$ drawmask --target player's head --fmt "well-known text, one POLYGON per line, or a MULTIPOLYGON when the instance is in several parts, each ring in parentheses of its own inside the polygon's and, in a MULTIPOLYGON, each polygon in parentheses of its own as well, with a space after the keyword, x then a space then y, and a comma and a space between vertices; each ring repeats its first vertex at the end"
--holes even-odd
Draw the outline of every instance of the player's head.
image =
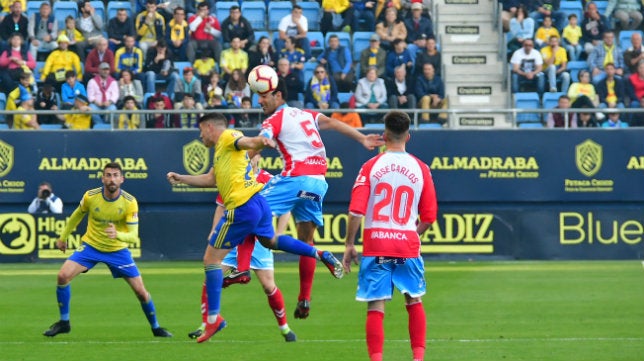
POLYGON ((115 195, 119 190, 121 185, 124 181, 122 170, 120 163, 111 162, 104 165, 103 169, 102 182, 106 191, 110 194, 115 195))
POLYGON ((391 111, 385 115, 384 120, 385 126, 385 130, 384 137, 386 141, 397 142, 406 142, 409 137, 409 129, 411 121, 408 114, 404 112, 398 111, 391 111))
POLYGON ((206 147, 211 147, 215 145, 221 134, 228 126, 228 121, 224 115, 220 113, 208 113, 199 118, 198 123, 200 131, 200 137, 202 141, 206 147))
POLYGON ((259 95, 258 101, 262 108, 265 114, 269 115, 275 112, 279 106, 285 104, 287 97, 287 91, 286 84, 283 78, 280 77, 278 83, 277 88, 273 92, 262 95, 259 95))

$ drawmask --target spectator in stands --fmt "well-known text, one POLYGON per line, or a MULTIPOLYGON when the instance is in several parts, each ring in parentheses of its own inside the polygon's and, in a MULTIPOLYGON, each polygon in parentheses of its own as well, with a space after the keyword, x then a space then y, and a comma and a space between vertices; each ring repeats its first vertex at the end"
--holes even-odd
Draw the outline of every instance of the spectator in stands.
POLYGON ((114 56, 114 69, 119 72, 125 69, 129 70, 133 73, 134 77, 140 80, 143 78, 143 67, 144 55, 141 49, 135 46, 135 38, 132 36, 126 35, 124 39, 124 46, 118 49, 117 50, 114 56))
POLYGON ((326 66, 329 73, 334 79, 339 91, 346 92, 353 90, 354 77, 354 70, 352 66, 351 50, 341 45, 337 35, 333 34, 329 38, 327 46, 319 58, 319 63, 326 66))
POLYGON ((353 19, 354 21, 352 27, 353 31, 363 31, 374 32, 375 28, 375 13, 376 1, 370 0, 352 0, 351 4, 353 8, 353 19))
POLYGON ((621 30, 632 30, 637 29, 642 22, 643 18, 641 11, 641 3, 637 0, 610 0, 604 14, 608 18, 613 17, 618 23, 621 30))
POLYGON ((62 84, 61 89, 61 98, 62 102, 61 109, 66 110, 71 109, 74 105, 74 103, 76 96, 81 95, 87 97, 87 94, 85 86, 77 80, 76 72, 73 70, 69 70, 65 72, 65 83, 62 84))
POLYGON ((156 112, 151 114, 147 114, 146 128, 178 128, 178 123, 175 121, 170 113, 165 112, 166 108, 166 103, 163 97, 152 97, 150 103, 156 112))
POLYGON ((172 99, 168 96, 166 83, 157 83, 156 85, 155 92, 147 101, 144 107, 148 109, 155 109, 153 98, 161 98, 164 102, 164 109, 169 110, 174 109, 172 99))
POLYGON ((512 82, 511 87, 513 93, 519 92, 522 84, 528 83, 535 86, 540 96, 543 94, 545 86, 545 79, 542 71, 543 67, 543 59, 540 53, 534 49, 533 39, 525 39, 523 42, 523 47, 515 51, 513 54, 510 62, 512 67, 512 82))
POLYGON ((223 90, 219 83, 220 79, 219 73, 213 70, 210 75, 210 81, 205 89, 206 99, 206 103, 208 107, 213 106, 214 104, 214 96, 217 95, 223 98, 223 90))
POLYGON ((188 25, 186 18, 186 10, 181 6, 174 8, 173 17, 169 22, 167 26, 167 33, 166 42, 174 57, 174 61, 183 61, 187 60, 186 52, 190 36, 188 25))
MULTIPOLYGON (((31 83, 32 76, 30 73, 22 72, 19 77, 19 81, 18 85, 7 94, 7 98, 6 103, 5 110, 9 111, 16 110, 20 104, 21 100, 21 96, 26 93, 29 93, 33 95, 35 91, 34 87, 31 83)), ((13 121, 13 117, 9 114, 7 117, 7 124, 11 125, 13 121)))
MULTIPOLYGON (((257 128, 258 125, 261 124, 261 117, 260 113, 244 112, 246 113, 235 113, 235 128, 257 128)), ((241 107, 243 109, 252 109, 252 103, 251 98, 247 97, 242 98, 241 107)))
MULTIPOLYGON (((356 107, 359 109, 368 109, 372 110, 377 109, 383 109, 387 108, 387 91, 384 80, 377 77, 377 70, 374 66, 367 69, 366 76, 359 80, 355 91, 356 107)), ((367 123, 372 123, 377 122, 382 119, 383 113, 362 113, 361 118, 367 123)))
MULTIPOLYGON (((37 110, 57 110, 60 108, 61 102, 60 94, 55 91, 53 82, 45 82, 39 89, 35 98, 34 107, 37 110)), ((38 122, 41 124, 60 124, 55 114, 42 114, 38 116, 38 122)))
POLYGON ((141 121, 141 115, 137 112, 138 110, 137 102, 133 96, 126 96, 123 100, 123 106, 119 109, 132 111, 129 113, 120 113, 118 117, 117 129, 139 129, 144 127, 145 123, 141 121))
POLYGON ((582 30, 578 23, 577 14, 570 14, 568 17, 568 25, 563 29, 562 36, 562 44, 567 51, 569 56, 569 61, 577 61, 581 56, 583 49, 582 45, 580 44, 580 40, 582 37, 582 30))
POLYGON ((594 2, 589 2, 586 6, 586 10, 584 14, 584 18, 581 24, 582 32, 582 42, 584 45, 584 50, 587 55, 589 55, 593 52, 594 48, 601 44, 603 34, 611 28, 610 24, 605 16, 598 11, 597 6, 594 2))
POLYGON ((210 49, 204 49, 201 53, 200 58, 196 59, 192 66, 196 74, 201 81, 202 85, 207 84, 210 80, 210 75, 212 71, 217 69, 217 64, 214 58, 210 49))
POLYGON ((175 104, 175 109, 185 111, 178 114, 173 114, 177 119, 179 127, 184 129, 189 128, 198 128, 198 121, 202 114, 203 107, 201 103, 196 101, 193 93, 185 93, 183 96, 182 101, 175 104))
POLYGON ((598 123, 593 113, 586 111, 582 111, 577 114, 577 127, 580 128, 585 128, 598 127, 598 123))
MULTIPOLYGON (((568 128, 577 128, 577 114, 568 112, 552 112, 547 114, 546 125, 547 128, 564 128, 567 120, 568 122, 568 128)), ((558 105, 553 109, 557 109, 561 110, 566 109, 570 109, 570 98, 566 95, 561 95, 558 100, 558 105)))
POLYGON ((246 80, 244 73, 239 69, 235 69, 232 73, 224 89, 224 97, 229 107, 234 108, 241 108, 241 101, 243 97, 250 97, 252 94, 249 86, 246 80))
POLYGON ((296 39, 293 37, 288 37, 285 42, 285 45, 280 54, 280 58, 284 58, 289 60, 289 64, 293 72, 304 82, 304 63, 307 61, 304 51, 300 48, 296 46, 296 39))
MULTIPOLYGON (((537 9, 530 13, 530 17, 534 20, 535 24, 545 21, 545 17, 550 17, 552 22, 553 26, 558 29, 562 29, 565 21, 565 13, 559 11, 560 5, 560 0, 537 0, 530 2, 532 7, 537 9)), ((544 38, 547 43, 550 34, 544 38)))
MULTIPOLYGON (((335 112, 331 114, 331 118, 333 118, 341 121, 352 127, 357 128, 362 128, 363 124, 359 113, 352 111, 350 112, 335 112)), ((340 109, 350 109, 349 102, 342 102, 340 105, 340 109)))
POLYGON ((97 12, 89 0, 82 0, 78 2, 79 12, 79 16, 77 20, 77 27, 90 46, 88 47, 93 47, 99 39, 103 37, 104 25, 102 17, 97 12))
POLYGON ((634 32, 631 36, 631 46, 625 51, 623 55, 624 59, 626 74, 631 74, 637 72, 637 68, 640 61, 644 59, 644 47, 642 44, 642 35, 638 32, 634 32))
POLYGON ((179 76, 174 68, 173 57, 164 39, 160 39, 155 46, 149 48, 143 69, 145 76, 145 92, 154 92, 155 88, 155 84, 158 79, 167 83, 168 95, 173 99, 175 86, 179 79, 179 76))
POLYGON ((503 32, 510 32, 510 23, 511 19, 515 17, 517 12, 518 7, 522 4, 520 0, 501 0, 500 2, 502 6, 502 16, 501 16, 503 27, 503 32))
POLYGON ((57 115, 59 119, 64 122, 64 128, 68 129, 77 130, 90 129, 91 125, 92 116, 91 114, 92 110, 89 105, 89 101, 87 97, 81 94, 80 94, 75 97, 73 106, 71 109, 73 112, 62 114, 57 115), (75 112, 79 110, 80 113, 75 112))
POLYGON ((394 109, 404 108, 409 109, 414 109, 417 105, 417 101, 414 92, 413 82, 407 77, 407 71, 405 65, 396 66, 394 73, 394 77, 386 80, 389 108, 394 109))
POLYGON ((121 8, 117 10, 116 16, 108 21, 107 31, 109 42, 109 47, 112 52, 116 52, 116 50, 124 45, 124 40, 126 36, 136 37, 136 33, 133 19, 129 15, 127 9, 121 8))
POLYGON ((68 49, 73 52, 77 54, 81 62, 85 61, 86 50, 89 46, 88 42, 83 35, 81 31, 77 29, 76 24, 76 18, 75 20, 71 14, 65 18, 65 29, 61 30, 60 34, 65 34, 69 40, 68 49))
POLYGON ((40 127, 37 116, 34 112, 34 100, 32 94, 28 92, 26 92, 22 94, 21 93, 20 104, 15 111, 21 112, 15 115, 14 114, 13 129, 32 130, 40 129, 40 127))
POLYGON ((517 7, 516 16, 510 19, 510 33, 507 47, 509 52, 513 53, 517 50, 523 47, 523 41, 526 39, 533 39, 535 30, 535 23, 533 19, 529 17, 526 7, 523 4, 517 7))
POLYGON ((258 65, 268 65, 272 67, 276 67, 277 55, 274 51, 269 39, 265 36, 262 36, 256 45, 252 46, 249 52, 249 61, 248 70, 252 69, 258 65))
POLYGON ((330 109, 335 109, 339 107, 337 95, 338 92, 336 84, 332 76, 327 73, 326 68, 322 65, 317 65, 314 71, 314 74, 309 81, 306 87, 305 98, 305 107, 311 109, 319 109, 323 110, 330 109))
MULTIPOLYGON (((638 112, 634 113, 632 113, 629 121, 629 126, 632 127, 643 127, 644 125, 644 97, 643 97, 639 99, 637 107, 631 106, 634 108, 638 108, 642 109, 638 112)), ((631 102, 632 105, 635 102, 631 102)))
POLYGON ((601 124, 601 128, 615 129, 622 128, 628 128, 629 124, 625 122, 620 119, 621 113, 615 112, 611 112, 607 113, 608 119, 601 124))
POLYGON ((403 21, 398 18, 398 13, 395 7, 388 7, 385 11, 385 17, 383 21, 377 23, 375 32, 379 35, 381 41, 381 45, 385 50, 389 50, 392 48, 392 44, 395 39, 400 39, 404 41, 407 37, 407 30, 403 21))
POLYGON ((420 2, 415 2, 411 4, 411 17, 407 18, 404 22, 407 32, 406 43, 413 43, 417 39, 418 35, 424 34, 428 38, 434 37, 432 21, 428 18, 422 16, 423 6, 420 2))
MULTIPOLYGON (((435 74, 434 68, 432 64, 428 63, 423 65, 423 76, 415 81, 415 94, 418 101, 418 107, 424 110, 429 109, 447 109, 448 105, 445 95, 444 84, 441 78, 435 74)), ((437 122, 444 125, 447 121, 447 113, 436 114, 424 113, 421 116, 421 121, 426 122, 437 122)))
POLYGON ((210 14, 210 7, 207 1, 199 2, 197 12, 189 18, 190 39, 187 46, 187 58, 190 63, 194 63, 197 51, 201 49, 208 48, 213 50, 215 59, 221 59, 221 45, 218 40, 221 36, 221 27, 219 21, 214 15, 210 14))
POLYGON ((624 108, 625 96, 626 96, 625 81, 623 78, 615 76, 616 70, 614 64, 608 62, 605 66, 606 77, 596 85, 596 89, 599 99, 599 108, 624 108))
POLYGON ((639 101, 644 95, 644 61, 640 61, 637 68, 637 72, 630 75, 628 79, 629 83, 626 85, 629 96, 628 96, 631 101, 631 106, 629 107, 635 108, 639 107, 639 101))
POLYGON ((394 78, 394 71, 396 67, 403 65, 406 67, 407 72, 411 73, 413 70, 413 63, 412 58, 407 48, 407 44, 403 40, 397 39, 393 41, 393 49, 388 52, 386 62, 386 69, 385 73, 386 77, 390 78, 394 78))
POLYGON ((215 1, 211 0, 185 0, 185 9, 186 13, 191 14, 196 14, 198 11, 198 5, 202 3, 206 3, 207 4, 209 9, 213 9, 215 6, 215 1))
POLYGON ((164 39, 166 35, 166 27, 165 18, 157 10, 157 0, 146 0, 146 10, 138 14, 136 18, 135 25, 138 37, 138 47, 142 50, 143 54, 147 54, 148 49, 155 46, 159 39, 164 39))
MULTIPOLYGON (((406 45, 410 55, 413 63, 415 64, 416 58, 418 54, 425 51, 428 38, 426 34, 418 34, 415 41, 406 45)), ((414 70, 413 68, 412 71, 414 70)))
POLYGON ((416 67, 414 74, 414 76, 418 77, 423 75, 423 66, 427 63, 431 63, 434 67, 437 76, 441 76, 442 61, 441 60, 441 53, 437 49, 436 45, 436 41, 433 37, 426 40, 426 47, 425 51, 418 54, 415 61, 416 67))
POLYGON ((7 41, 13 33, 19 33, 22 37, 22 39, 29 39, 28 28, 28 18, 23 13, 23 5, 21 1, 14 1, 10 7, 11 13, 7 16, 4 17, 0 23, 0 38, 2 41, 2 48, 7 44, 3 41, 7 41))
POLYGON ((9 39, 8 47, 0 51, 0 83, 4 92, 9 92, 17 86, 21 74, 27 71, 31 72, 35 68, 36 64, 35 60, 28 51, 27 45, 23 43, 22 36, 18 33, 14 33, 9 39))
POLYGON ((65 83, 65 75, 67 71, 73 70, 77 74, 79 80, 82 80, 82 75, 81 62, 78 55, 68 49, 69 41, 68 37, 63 33, 57 37, 58 48, 50 53, 47 57, 45 64, 41 72, 41 81, 48 79, 55 81, 57 90, 64 81, 65 83))
POLYGON ((241 48, 241 43, 240 38, 236 37, 231 39, 230 48, 223 51, 221 55, 220 66, 224 81, 227 81, 233 71, 238 69, 245 73, 247 71, 249 64, 248 54, 241 48))
POLYGON ((183 76, 179 78, 175 86, 174 102, 178 102, 182 100, 184 94, 188 93, 192 93, 196 101, 201 102, 203 101, 201 81, 196 75, 195 77, 194 71, 192 67, 185 67, 183 70, 183 76))
POLYGON ((39 12, 36 12, 30 15, 28 23, 28 32, 30 43, 30 52, 35 60, 37 60, 38 52, 48 53, 57 48, 56 38, 58 33, 58 23, 52 11, 51 5, 46 0, 40 4, 39 12))
POLYGON ((119 99, 117 102, 117 107, 123 107, 124 100, 128 97, 134 98, 138 105, 142 104, 143 99, 144 95, 143 87, 139 79, 134 79, 132 72, 129 70, 125 69, 120 72, 118 83, 119 95, 119 99))
POLYGON ((157 7, 158 12, 163 16, 166 24, 173 18, 174 12, 177 8, 181 7, 181 8, 185 7, 185 0, 159 0, 157 7))
POLYGON ((12 10, 12 7, 16 1, 21 3, 21 9, 23 13, 27 11, 27 1, 25 0, 1 0, 0 3, 0 23, 4 18, 4 17, 10 14, 12 10))
POLYGON ((579 80, 580 81, 572 83, 568 91, 568 95, 572 104, 572 108, 580 108, 584 107, 593 108, 597 107, 599 103, 594 85, 590 81, 590 73, 585 70, 580 70, 578 74, 579 80))
POLYGON ((111 68, 110 73, 113 74, 115 73, 114 64, 114 54, 109 48, 108 44, 108 40, 101 36, 97 41, 95 46, 89 53, 86 58, 85 63, 85 79, 90 79, 95 76, 99 75, 99 65, 104 62, 110 65, 111 68))
POLYGON ((350 4, 349 0, 321 0, 322 17, 320 23, 320 29, 325 37, 328 32, 343 31, 348 33, 352 32, 351 25, 353 25, 354 19, 353 9, 350 4))
POLYGON ((302 16, 303 12, 301 6, 294 4, 291 11, 291 14, 283 17, 278 24, 278 37, 275 41, 275 49, 276 53, 280 53, 285 41, 287 37, 294 37, 299 41, 301 46, 304 51, 307 58, 310 58, 311 54, 309 41, 307 37, 308 29, 308 21, 306 17, 302 16))
POLYGON ((614 63, 616 70, 616 75, 621 77, 624 72, 624 59, 619 47, 615 42, 615 36, 613 31, 606 31, 603 36, 603 43, 599 46, 595 47, 593 51, 588 58, 588 66, 592 74, 592 81, 595 85, 605 77, 604 66, 608 63, 614 63))
POLYGON ((369 43, 369 47, 363 49, 360 55, 360 72, 359 76, 364 77, 368 67, 373 66, 377 68, 377 73, 378 77, 384 77, 385 73, 386 62, 387 54, 385 50, 380 47, 380 37, 376 34, 372 34, 369 43))
POLYGON ((303 93, 303 82, 299 74, 295 74, 295 73, 291 67, 288 59, 283 58, 278 61, 278 68, 277 72, 281 79, 285 82, 287 91, 286 101, 289 106, 299 108, 304 108, 303 102, 299 100, 299 95, 303 93))
POLYGON ((221 23, 223 38, 223 47, 227 48, 234 37, 239 37, 242 49, 248 50, 255 40, 254 31, 249 21, 244 17, 243 17, 239 6, 233 5, 229 10, 229 16, 221 23))
POLYGON ((540 49, 548 44, 550 37, 555 36, 560 37, 560 34, 557 28, 552 25, 552 20, 550 16, 544 16, 542 24, 537 30, 534 39, 536 49, 540 49))
POLYGON ((543 57, 543 66, 547 75, 550 89, 551 92, 557 92, 557 81, 561 81, 561 92, 566 93, 570 85, 570 75, 567 69, 567 65, 568 61, 567 57, 567 53, 565 49, 559 45, 559 38, 555 36, 551 36, 549 40, 549 45, 542 48, 540 53, 543 57))
POLYGON ((93 124, 111 124, 112 114, 98 114, 94 111, 113 111, 117 109, 116 104, 119 98, 119 83, 110 75, 111 69, 109 64, 104 62, 99 65, 99 75, 94 77, 88 81, 87 89, 88 99, 90 102, 90 107, 93 112, 92 116, 93 124))

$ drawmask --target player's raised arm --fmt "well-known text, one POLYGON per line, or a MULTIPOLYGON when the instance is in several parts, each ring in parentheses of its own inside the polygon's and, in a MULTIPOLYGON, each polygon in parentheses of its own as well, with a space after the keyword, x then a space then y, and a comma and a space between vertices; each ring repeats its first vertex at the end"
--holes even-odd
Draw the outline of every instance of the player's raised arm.
POLYGON ((333 129, 359 142, 367 149, 372 150, 380 146, 385 145, 381 135, 377 134, 368 134, 366 135, 360 132, 355 128, 350 126, 345 123, 333 118, 320 114, 318 118, 318 122, 320 130, 333 129))
POLYGON ((170 184, 174 185, 183 183, 191 186, 204 188, 207 187, 216 187, 216 182, 214 174, 214 170, 212 168, 209 172, 199 175, 188 175, 180 174, 173 172, 167 172, 167 178, 170 184))
POLYGON ((275 148, 276 144, 274 140, 262 135, 251 137, 243 137, 236 141, 236 145, 237 149, 253 151, 253 154, 249 153, 249 158, 253 156, 266 147, 270 147, 275 148))

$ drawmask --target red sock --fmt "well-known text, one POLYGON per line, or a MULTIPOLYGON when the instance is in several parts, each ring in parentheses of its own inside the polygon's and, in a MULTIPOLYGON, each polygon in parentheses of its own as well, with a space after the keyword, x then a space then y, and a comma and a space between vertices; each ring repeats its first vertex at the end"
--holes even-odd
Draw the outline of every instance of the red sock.
POLYGON ((369 356, 371 361, 382 360, 383 347, 384 341, 384 326, 383 328, 384 313, 377 310, 367 310, 366 329, 366 338, 369 356))
POLYGON ((254 249, 255 243, 255 238, 252 234, 243 239, 245 240, 237 246, 237 271, 246 271, 250 269, 251 256, 254 249))
POLYGON ((279 288, 276 287, 274 291, 270 294, 267 294, 269 306, 270 306, 277 320, 279 326, 284 326, 287 322, 284 301, 282 294, 279 288))
POLYGON ((207 291, 205 281, 202 286, 201 305, 201 310, 202 322, 205 323, 207 322, 208 308, 207 295, 207 291))
MULTIPOLYGON (((314 276, 315 270, 317 265, 317 261, 314 257, 309 257, 301 256, 299 262, 300 289, 300 292, 298 297, 298 301, 307 300, 311 301, 311 295, 314 276)), ((308 244, 313 245, 313 242, 308 244)))
POLYGON ((424 357, 426 345, 426 314, 422 302, 406 305, 409 317, 408 326, 411 346, 413 353, 413 357, 414 361, 420 361, 424 360, 424 357))

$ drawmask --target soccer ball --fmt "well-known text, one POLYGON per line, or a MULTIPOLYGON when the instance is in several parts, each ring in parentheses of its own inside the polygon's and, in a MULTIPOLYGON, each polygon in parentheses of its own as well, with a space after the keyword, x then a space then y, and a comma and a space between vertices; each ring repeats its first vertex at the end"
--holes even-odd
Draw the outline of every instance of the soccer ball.
POLYGON ((277 86, 278 86, 279 78, 275 70, 271 67, 267 65, 258 65, 250 71, 247 82, 248 82, 250 89, 260 95, 263 95, 276 90, 277 86))

